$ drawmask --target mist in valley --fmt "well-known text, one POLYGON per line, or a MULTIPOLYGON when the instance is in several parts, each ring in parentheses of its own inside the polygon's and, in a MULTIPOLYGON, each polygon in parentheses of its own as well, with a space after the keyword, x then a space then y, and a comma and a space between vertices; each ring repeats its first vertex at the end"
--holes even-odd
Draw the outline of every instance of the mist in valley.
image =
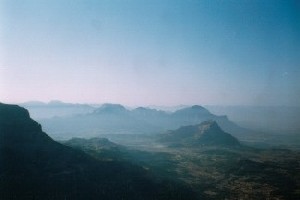
POLYGON ((35 111, 35 116, 45 132, 60 144, 83 152, 99 162, 110 163, 119 163, 123 166, 130 164, 130 169, 135 171, 138 166, 144 170, 143 174, 151 174, 151 179, 156 179, 157 184, 170 184, 170 191, 164 187, 163 191, 168 192, 167 196, 161 196, 162 199, 168 198, 189 199, 220 199, 224 198, 235 199, 280 198, 284 199, 297 198, 299 194, 297 193, 299 173, 294 170, 299 168, 299 135, 292 135, 285 133, 262 132, 258 129, 245 128, 232 121, 227 116, 214 114, 200 105, 186 106, 172 112, 143 107, 131 108, 118 104, 104 104, 93 106, 86 104, 70 104, 56 101, 55 106, 52 102, 42 104, 24 103, 30 114, 31 109, 35 111), (178 192, 174 193, 171 188, 177 188, 178 192), (43 117, 39 118, 39 111, 43 117), (182 196, 184 192, 186 196, 182 196))
POLYGON ((300 49, 299 3, 293 0, 269 2, 265 0, 243 1, 222 1, 216 0, 184 1, 158 0, 148 1, 132 0, 66 1, 4 0, 0 2, 0 199, 7 200, 31 199, 76 200, 110 199, 115 200, 129 200, 276 199, 300 199, 300 49))

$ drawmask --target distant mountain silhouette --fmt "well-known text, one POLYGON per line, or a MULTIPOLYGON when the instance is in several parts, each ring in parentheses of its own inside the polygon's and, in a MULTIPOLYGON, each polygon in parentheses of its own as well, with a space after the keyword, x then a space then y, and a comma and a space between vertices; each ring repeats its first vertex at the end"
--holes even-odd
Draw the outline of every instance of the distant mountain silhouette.
MULTIPOLYGON (((183 188, 180 188, 173 184, 164 184, 152 179, 146 171, 140 167, 125 162, 109 161, 109 162, 96 160, 81 151, 65 146, 54 141, 44 132, 39 124, 31 119, 27 110, 15 105, 9 105, 0 103, 0 198, 4 200, 9 199, 114 199, 193 199, 192 193, 183 188), (172 192, 177 190, 176 194, 172 192)), ((101 141, 107 144, 107 141, 101 141)))
MULTIPOLYGON (((215 115, 211 113, 205 108, 201 106, 197 105, 181 109, 172 113, 172 117, 176 119, 173 120, 176 121, 180 126, 191 125, 195 125, 208 120, 213 120, 217 122, 223 130, 224 130, 233 134, 237 136, 242 136, 243 134, 251 132, 251 131, 240 127, 233 122, 228 119, 227 116, 223 115, 221 116, 215 115)), ((179 128, 177 127, 172 127, 175 128, 179 128)))
POLYGON ((161 142, 166 142, 172 145, 195 146, 203 145, 208 146, 214 145, 219 146, 226 146, 230 147, 239 146, 239 141, 231 135, 223 131, 218 125, 215 121, 205 121, 200 124, 180 127, 179 129, 173 131, 169 131, 168 133, 162 135, 161 142))
POLYGON ((87 104, 80 104, 66 103, 59 101, 50 101, 49 103, 45 103, 36 101, 32 101, 30 102, 26 102, 20 105, 24 107, 30 111, 30 113, 31 117, 37 120, 40 119, 50 118, 55 117, 63 117, 75 115, 80 114, 85 114, 90 113, 94 111, 95 107, 91 106, 87 104))
POLYGON ((173 116, 180 116, 180 117, 185 115, 186 116, 189 118, 197 118, 201 117, 214 116, 208 110, 203 107, 198 105, 194 105, 194 106, 189 107, 178 110, 173 113, 173 116))
POLYGON ((182 126, 195 125, 208 120, 214 120, 226 131, 238 137, 242 137, 244 133, 248 133, 251 132, 238 126, 227 118, 226 116, 218 116, 211 113, 208 110, 201 106, 196 105, 178 110, 172 113, 159 110, 141 107, 131 110, 126 109, 125 107, 119 104, 105 104, 96 109, 91 113, 72 116, 40 120, 38 121, 43 124, 43 126, 53 137, 58 138, 69 139, 73 137, 96 137, 102 134, 155 134, 164 132, 171 129, 176 129, 182 126))
POLYGON ((137 107, 139 108, 136 108, 131 111, 133 115, 137 116, 146 117, 154 117, 158 116, 159 117, 166 116, 167 114, 166 112, 154 109, 142 107, 137 107))
POLYGON ((95 109, 93 113, 96 114, 120 114, 129 112, 125 107, 119 104, 112 104, 106 103, 108 104, 104 104, 100 107, 96 109, 95 109))

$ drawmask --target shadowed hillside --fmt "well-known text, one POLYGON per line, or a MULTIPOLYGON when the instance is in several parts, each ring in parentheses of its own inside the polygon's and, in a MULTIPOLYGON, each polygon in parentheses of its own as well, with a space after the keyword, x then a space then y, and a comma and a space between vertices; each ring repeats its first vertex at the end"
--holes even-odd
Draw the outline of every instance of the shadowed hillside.
POLYGON ((70 148, 60 144, 54 141, 42 131, 41 126, 30 118, 27 110, 15 105, 0 104, 0 194, 0 199, 194 199, 193 195, 186 187, 182 187, 169 182, 162 182, 155 179, 142 168, 127 162, 107 161, 102 161, 96 160, 81 151, 70 148))

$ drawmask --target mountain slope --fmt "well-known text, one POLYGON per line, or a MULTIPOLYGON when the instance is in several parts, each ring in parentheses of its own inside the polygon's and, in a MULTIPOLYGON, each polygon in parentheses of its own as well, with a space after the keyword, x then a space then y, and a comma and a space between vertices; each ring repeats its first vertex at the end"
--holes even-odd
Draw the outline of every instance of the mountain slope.
POLYGON ((203 146, 201 145, 209 146, 213 145, 220 146, 225 146, 232 147, 239 146, 239 141, 235 138, 221 129, 215 121, 205 121, 200 124, 180 127, 179 129, 172 131, 167 132, 169 133, 164 134, 160 140, 162 142, 166 142, 173 145, 194 146, 203 146))
POLYGON ((54 141, 42 131, 41 126, 30 118, 27 110, 15 105, 0 104, 0 195, 1 199, 175 199, 193 199, 193 195, 186 189, 180 188, 173 184, 167 186, 150 177, 148 173, 140 167, 125 162, 103 161, 96 160, 82 152, 60 144, 54 141))
MULTIPOLYGON (((219 116, 213 114, 203 107, 198 105, 194 105, 194 106, 189 107, 178 110, 173 113, 172 114, 173 121, 180 125, 181 126, 192 125, 196 125, 204 121, 210 120, 214 120, 215 121, 219 124, 222 129, 238 137, 242 137, 244 133, 245 134, 250 133, 251 131, 240 127, 233 122, 228 119, 227 116, 223 115, 219 116)), ((173 129, 178 127, 173 126, 173 129)))

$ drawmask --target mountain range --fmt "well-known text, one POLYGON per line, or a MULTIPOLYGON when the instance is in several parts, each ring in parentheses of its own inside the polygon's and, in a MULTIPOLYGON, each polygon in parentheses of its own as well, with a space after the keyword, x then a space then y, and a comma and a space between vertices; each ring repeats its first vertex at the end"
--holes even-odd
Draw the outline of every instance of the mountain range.
POLYGON ((94 106, 86 104, 81 104, 65 103, 57 100, 53 100, 48 103, 46 103, 38 101, 34 101, 26 102, 19 105, 29 110, 30 114, 31 117, 36 120, 38 119, 42 119, 54 117, 61 117, 74 115, 79 114, 84 114, 92 112, 95 108, 94 106))
MULTIPOLYGON (((42 129, 41 125, 35 121, 31 119, 27 110, 16 105, 9 105, 0 103, 0 195, 1 199, 85 199, 193 199, 193 195, 189 190, 175 184, 158 180, 141 167, 132 164, 127 162, 113 161, 105 161, 96 159, 79 150, 74 149, 56 142, 49 137, 42 129)), ((101 141, 108 145, 107 141, 101 141)))
POLYGON ((251 131, 240 127, 230 120, 225 116, 218 116, 211 113, 202 106, 196 105, 178 110, 174 112, 167 112, 150 108, 140 107, 130 110, 119 104, 105 104, 90 113, 61 117, 56 117, 48 119, 44 119, 38 120, 52 137, 59 139, 69 139, 73 137, 94 137, 103 134, 157 134, 165 132, 169 130, 176 129, 182 126, 191 125, 195 125, 208 120, 213 120, 217 122, 224 131, 232 133, 235 137, 242 137, 251 131))

